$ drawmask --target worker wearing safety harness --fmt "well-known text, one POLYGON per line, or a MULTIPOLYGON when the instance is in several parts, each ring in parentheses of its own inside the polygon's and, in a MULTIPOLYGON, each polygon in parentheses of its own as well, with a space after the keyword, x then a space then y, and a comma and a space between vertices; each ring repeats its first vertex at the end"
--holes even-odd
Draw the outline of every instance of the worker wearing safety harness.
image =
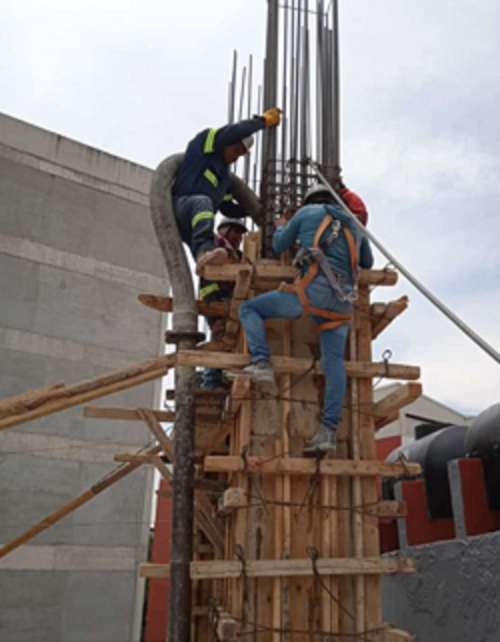
POLYGON ((252 134, 265 128, 274 127, 280 124, 281 114, 280 109, 274 108, 259 116, 217 129, 207 129, 198 134, 189 144, 176 176, 172 191, 174 209, 178 227, 183 241, 188 245, 197 264, 198 273, 204 265, 219 265, 227 262, 228 255, 224 248, 214 247, 214 223, 215 213, 219 210, 227 217, 238 219, 246 217, 246 213, 233 199, 231 192, 232 181, 229 166, 242 156, 248 153, 255 142, 252 134))
POLYGON ((243 303, 239 310, 241 322, 245 332, 252 363, 237 373, 229 373, 229 377, 244 373, 257 383, 274 382, 274 374, 267 343, 264 323, 265 319, 297 319, 311 315, 318 325, 323 371, 326 377, 325 400, 319 428, 303 450, 306 455, 330 452, 335 449, 336 431, 338 426, 346 385, 344 354, 350 318, 356 294, 357 267, 370 268, 373 264, 373 256, 366 236, 360 232, 350 216, 339 207, 326 187, 318 185, 310 189, 304 200, 304 205, 286 225, 278 227, 273 238, 273 248, 278 254, 288 250, 298 241, 301 245, 294 262, 301 270, 300 275, 293 285, 284 285, 281 289, 258 296, 243 303))
MULTIPOLYGON (((240 263, 243 259, 243 254, 240 249, 244 234, 248 231, 243 221, 224 217, 219 223, 214 241, 216 247, 222 247, 228 252, 228 263, 240 263)), ((231 301, 235 286, 235 281, 222 282, 209 281, 201 277, 200 282, 199 298, 206 302, 219 301, 231 301)), ((203 370, 201 388, 205 390, 217 390, 223 388, 222 370, 217 368, 206 368, 203 370)), ((211 331, 211 340, 220 341, 224 335, 226 324, 226 318, 211 316, 206 318, 211 331)))

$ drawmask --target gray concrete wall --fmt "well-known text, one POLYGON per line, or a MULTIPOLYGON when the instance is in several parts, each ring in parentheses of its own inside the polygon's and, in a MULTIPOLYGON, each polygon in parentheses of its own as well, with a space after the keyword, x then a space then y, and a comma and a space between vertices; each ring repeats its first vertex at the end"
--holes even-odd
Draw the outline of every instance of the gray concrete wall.
POLYGON ((383 601, 384 619, 417 636, 418 642, 498 642, 500 638, 500 533, 409 548, 404 554, 415 558, 418 571, 415 575, 383 577, 383 601))
MULTIPOLYGON (((166 293, 167 288, 162 259, 149 218, 147 194, 152 171, 0 114, 0 399, 57 382, 73 383, 157 355, 162 348, 163 322, 160 315, 141 306, 136 300, 140 292, 166 293)), ((152 471, 144 469, 136 472, 0 562, 0 641, 5 642, 131 642, 139 639, 143 584, 138 578, 137 566, 146 556, 152 489, 152 471)), ((54 510, 92 486, 116 466, 112 459, 116 452, 134 451, 150 442, 149 432, 137 423, 103 421, 84 418, 82 408, 75 408, 0 433, 0 544, 8 542, 54 510)), ((159 406, 159 381, 108 397, 95 403, 124 407, 159 406)))

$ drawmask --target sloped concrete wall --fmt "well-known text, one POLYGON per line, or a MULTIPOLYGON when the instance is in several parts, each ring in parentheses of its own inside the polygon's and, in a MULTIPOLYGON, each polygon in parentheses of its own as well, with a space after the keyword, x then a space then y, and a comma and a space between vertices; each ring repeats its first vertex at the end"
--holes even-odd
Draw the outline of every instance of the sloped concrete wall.
POLYGON ((383 607, 385 620, 393 623, 417 636, 418 642, 498 642, 500 638, 500 532, 480 536, 410 548, 404 553, 415 559, 418 571, 416 575, 383 577, 383 607))
MULTIPOLYGON (((0 399, 57 382, 73 383, 155 356, 163 349, 161 317, 136 302, 140 292, 166 293, 168 285, 149 215, 147 194, 152 171, 0 114, 0 399)), ((136 569, 147 553, 153 471, 141 469, 0 562, 0 641, 5 642, 123 642, 139 640, 143 587, 136 569)), ((151 441, 149 434, 139 423, 84 419, 81 406, 0 433, 0 545, 9 541, 114 470, 113 455, 118 452, 134 451, 151 441)), ((117 394, 95 402, 107 406, 159 406, 159 381, 117 394)))

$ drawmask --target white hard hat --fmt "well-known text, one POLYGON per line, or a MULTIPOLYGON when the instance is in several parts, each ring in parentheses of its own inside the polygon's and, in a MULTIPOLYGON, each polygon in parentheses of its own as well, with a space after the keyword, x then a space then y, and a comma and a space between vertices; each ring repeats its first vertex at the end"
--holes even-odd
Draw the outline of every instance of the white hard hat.
POLYGON ((319 183, 309 188, 304 197, 303 204, 306 205, 314 198, 318 202, 316 199, 319 197, 325 197, 325 202, 335 201, 330 191, 327 187, 320 183, 319 183))
POLYGON ((255 142, 254 135, 253 137, 252 135, 245 138, 241 141, 247 153, 248 153, 253 146, 255 142))

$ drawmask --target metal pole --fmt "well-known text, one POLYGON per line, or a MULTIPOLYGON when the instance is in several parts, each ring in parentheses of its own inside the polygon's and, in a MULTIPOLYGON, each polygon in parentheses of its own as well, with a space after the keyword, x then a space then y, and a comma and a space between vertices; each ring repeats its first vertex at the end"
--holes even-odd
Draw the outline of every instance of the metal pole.
POLYGON ((317 163, 312 163, 319 179, 329 190, 336 201, 349 216, 355 224, 370 240, 379 250, 403 275, 415 288, 446 316, 464 333, 484 351, 498 363, 500 363, 500 354, 476 333, 435 296, 402 265, 378 240, 368 229, 363 226, 347 207, 337 194, 319 168, 317 163))
POLYGON ((332 146, 332 160, 337 178, 340 174, 340 65, 339 28, 338 5, 338 0, 333 0, 332 4, 333 18, 333 33, 332 54, 333 76, 332 82, 333 86, 333 100, 332 104, 333 110, 332 114, 333 118, 332 146))

